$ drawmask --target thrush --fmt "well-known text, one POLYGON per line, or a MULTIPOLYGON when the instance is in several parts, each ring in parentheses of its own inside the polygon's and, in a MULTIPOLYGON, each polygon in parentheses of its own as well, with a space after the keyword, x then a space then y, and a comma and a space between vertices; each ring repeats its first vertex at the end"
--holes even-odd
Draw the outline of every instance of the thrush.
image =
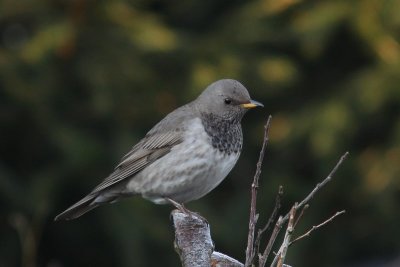
POLYGON ((67 220, 74 219, 95 208, 106 203, 110 203, 129 196, 139 195, 157 204, 172 204, 180 210, 184 209, 183 204, 202 197, 219 185, 232 169, 236 163, 241 152, 243 139, 241 125, 241 119, 248 109, 264 105, 251 99, 247 90, 240 82, 230 79, 222 79, 211 84, 193 101, 175 110, 169 114, 151 129, 140 142, 135 145, 122 159, 111 174, 107 177, 85 197, 57 216, 55 220, 67 220))

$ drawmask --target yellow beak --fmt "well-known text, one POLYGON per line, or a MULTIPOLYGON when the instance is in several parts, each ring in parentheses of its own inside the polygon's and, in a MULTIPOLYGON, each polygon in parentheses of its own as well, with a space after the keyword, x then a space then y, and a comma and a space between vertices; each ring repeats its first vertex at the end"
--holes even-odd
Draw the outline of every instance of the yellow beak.
POLYGON ((244 108, 249 109, 257 107, 264 107, 264 105, 263 104, 259 102, 254 100, 250 100, 250 102, 248 103, 241 104, 240 106, 244 108))

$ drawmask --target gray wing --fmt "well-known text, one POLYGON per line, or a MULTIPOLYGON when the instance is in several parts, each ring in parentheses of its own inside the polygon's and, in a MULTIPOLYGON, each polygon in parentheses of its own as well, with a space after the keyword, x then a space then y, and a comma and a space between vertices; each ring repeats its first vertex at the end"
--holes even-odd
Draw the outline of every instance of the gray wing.
POLYGON ((147 135, 142 141, 132 148, 132 150, 124 156, 113 172, 101 183, 91 192, 93 193, 98 192, 118 183, 127 178, 133 176, 158 159, 170 152, 171 148, 182 141, 182 132, 178 131, 173 131, 159 134, 147 135))
POLYGON ((194 117, 194 113, 189 104, 181 107, 168 115, 148 132, 144 138, 125 155, 112 173, 92 191, 93 194, 118 183, 127 178, 133 176, 158 159, 169 153, 172 147, 182 142, 183 134, 185 130, 186 122, 194 117))
POLYGON ((89 194, 66 210, 55 217, 55 220, 68 220, 77 218, 100 205, 113 200, 114 199, 108 199, 105 201, 96 201, 97 197, 102 194, 102 190, 105 190, 129 177, 133 176, 141 170, 170 151, 172 147, 182 141, 182 131, 170 131, 165 133, 155 134, 149 134, 140 142, 135 146, 132 149, 122 160, 120 164, 115 168, 114 172, 110 175, 89 194))

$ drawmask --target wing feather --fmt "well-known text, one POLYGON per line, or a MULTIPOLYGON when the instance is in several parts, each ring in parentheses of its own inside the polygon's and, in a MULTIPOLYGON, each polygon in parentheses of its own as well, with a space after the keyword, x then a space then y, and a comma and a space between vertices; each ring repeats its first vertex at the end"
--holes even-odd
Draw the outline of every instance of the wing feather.
POLYGON ((149 135, 145 137, 142 141, 132 148, 132 150, 122 158, 122 161, 118 164, 113 173, 112 173, 92 191, 92 193, 101 191, 123 180, 136 174, 156 160, 169 153, 172 147, 182 141, 182 133, 178 131, 175 131, 166 133, 149 135))

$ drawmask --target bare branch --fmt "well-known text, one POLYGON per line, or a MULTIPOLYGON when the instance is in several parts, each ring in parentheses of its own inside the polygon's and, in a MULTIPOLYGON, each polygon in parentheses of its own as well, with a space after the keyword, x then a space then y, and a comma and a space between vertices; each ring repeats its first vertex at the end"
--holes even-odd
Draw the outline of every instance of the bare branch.
POLYGON ((277 221, 276 223, 273 231, 266 247, 262 255, 259 255, 259 267, 264 267, 268 258, 269 255, 275 242, 276 238, 279 233, 281 229, 283 224, 283 220, 282 216, 280 216, 277 221))
POLYGON ((298 223, 303 216, 305 212, 309 207, 309 206, 307 203, 302 209, 294 224, 294 227, 296 227, 298 223))
POLYGON ((309 236, 312 232, 327 224, 332 221, 338 216, 345 213, 345 210, 344 210, 337 212, 332 216, 328 219, 318 225, 314 226, 308 231, 304 234, 298 237, 292 241, 291 241, 289 245, 291 245, 296 242, 304 238, 309 236))
POLYGON ((267 144, 269 139, 268 134, 271 120, 272 116, 270 115, 264 127, 264 137, 263 142, 258 161, 251 189, 251 204, 250 211, 249 226, 248 239, 246 251, 246 256, 245 267, 251 266, 253 261, 255 252, 254 247, 254 240, 255 226, 257 222, 258 215, 256 213, 256 206, 257 194, 259 179, 261 173, 261 169, 267 144))
POLYGON ((281 206, 281 201, 283 194, 283 186, 279 186, 278 192, 275 200, 275 204, 274 209, 267 223, 264 228, 260 229, 260 230, 262 233, 266 231, 272 224, 275 220, 275 218, 281 206))
POLYGON ((290 212, 283 217, 282 224, 289 220, 288 227, 286 232, 284 241, 278 252, 275 257, 270 267, 277 265, 282 266, 285 254, 287 250, 290 243, 290 238, 295 226, 298 222, 302 216, 305 210, 308 203, 320 189, 330 181, 337 170, 343 162, 349 153, 347 152, 343 154, 335 166, 324 180, 316 185, 316 187, 298 204, 296 203, 292 208, 290 212), (304 207, 300 215, 295 224, 289 227, 291 222, 292 217, 293 209, 296 211, 303 207, 304 207), (289 239, 289 243, 285 242, 289 239))
POLYGON ((264 232, 270 228, 275 221, 278 214, 278 212, 281 206, 281 201, 283 194, 283 186, 280 185, 275 200, 275 205, 272 213, 268 221, 265 226, 261 229, 258 230, 257 237, 255 243, 255 251, 258 255, 259 253, 259 251, 261 239, 264 232))
POLYGON ((280 249, 277 255, 278 258, 277 267, 282 267, 284 263, 289 245, 290 245, 291 237, 294 230, 295 215, 297 208, 297 203, 295 203, 295 205, 291 208, 288 225, 286 231, 284 239, 280 249))
MULTIPOLYGON (((337 170, 346 158, 348 156, 349 152, 345 152, 345 154, 343 154, 335 166, 331 171, 327 177, 321 182, 317 184, 315 188, 311 191, 307 197, 302 200, 297 206, 296 210, 297 210, 302 207, 310 201, 321 188, 329 182, 330 182, 337 170)), ((289 218, 290 212, 288 214, 287 213, 283 219, 283 222, 286 222, 289 218)))

